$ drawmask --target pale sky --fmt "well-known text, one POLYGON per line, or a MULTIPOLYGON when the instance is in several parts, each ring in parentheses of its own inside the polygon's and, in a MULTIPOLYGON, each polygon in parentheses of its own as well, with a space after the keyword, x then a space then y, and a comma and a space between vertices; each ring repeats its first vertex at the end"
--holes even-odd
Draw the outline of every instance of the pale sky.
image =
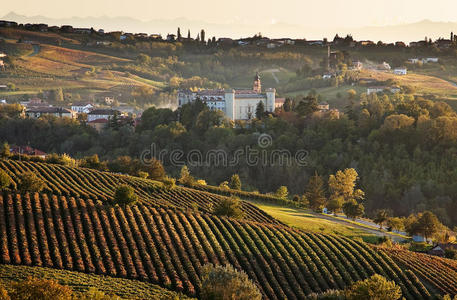
POLYGON ((273 1, 247 0, 229 0, 223 1, 211 0, 78 0, 3 0, 0 6, 0 17, 11 11, 28 16, 40 15, 56 18, 96 16, 126 16, 143 20, 184 18, 205 21, 213 23, 247 23, 270 24, 278 22, 323 28, 328 27, 352 27, 385 25, 407 23, 428 19, 435 21, 457 21, 457 0, 374 0, 277 0, 273 1))

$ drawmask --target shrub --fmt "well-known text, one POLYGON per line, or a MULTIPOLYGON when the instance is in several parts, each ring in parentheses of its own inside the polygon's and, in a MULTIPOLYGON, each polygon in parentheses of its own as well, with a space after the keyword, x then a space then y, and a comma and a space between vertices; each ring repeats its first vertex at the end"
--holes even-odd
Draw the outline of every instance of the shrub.
POLYGON ((10 177, 4 170, 0 170, 0 189, 2 190, 6 189, 11 185, 12 181, 10 177))
POLYGON ((27 280, 20 282, 16 282, 11 284, 12 290, 10 294, 11 299, 24 300, 33 300, 37 299, 42 300, 72 300, 72 291, 69 287, 63 286, 52 280, 27 278, 27 280))
POLYGON ((256 285, 248 278, 247 274, 242 271, 238 271, 230 265, 222 266, 215 266, 211 264, 203 266, 201 281, 200 299, 205 300, 209 299, 214 300, 259 300, 263 297, 256 285))
POLYGON ((235 174, 231 176, 229 185, 230 189, 239 190, 241 190, 241 182, 240 178, 238 174, 235 174))
POLYGON ((165 176, 162 180, 163 185, 164 183, 165 188, 170 189, 172 189, 176 187, 176 179, 171 177, 165 176))
POLYGON ((79 300, 120 300, 121 298, 117 296, 110 295, 106 295, 104 292, 100 291, 95 288, 91 287, 88 291, 81 296, 76 299, 79 300))
POLYGON ((457 250, 451 249, 446 249, 445 252, 445 257, 451 259, 457 259, 457 250))
POLYGON ((232 196, 232 197, 223 199, 214 207, 213 212, 215 215, 222 216, 226 216, 234 218, 239 219, 243 218, 244 214, 242 210, 242 207, 240 199, 232 196))
POLYGON ((43 180, 33 173, 31 172, 27 172, 19 175, 18 178, 19 185, 19 189, 22 193, 29 192, 35 193, 36 192, 41 192, 45 186, 45 184, 43 180))
POLYGON ((10 298, 7 291, 4 287, 0 285, 0 300, 10 300, 10 298))
POLYGON ((288 195, 288 190, 286 186, 280 186, 275 193, 275 196, 282 199, 286 199, 288 195))
POLYGON ((402 295, 400 287, 396 285, 394 281, 389 281, 384 277, 380 275, 376 274, 371 277, 365 280, 356 282, 352 287, 348 289, 346 295, 349 300, 393 300, 399 299, 402 295))
POLYGON ((119 186, 118 186, 115 192, 114 199, 114 204, 118 204, 122 206, 135 204, 137 200, 137 195, 136 195, 134 190, 131 186, 127 185, 121 185, 119 186))
POLYGON ((148 179, 149 173, 142 171, 138 171, 137 176, 138 174, 138 177, 146 179, 147 177, 148 179))

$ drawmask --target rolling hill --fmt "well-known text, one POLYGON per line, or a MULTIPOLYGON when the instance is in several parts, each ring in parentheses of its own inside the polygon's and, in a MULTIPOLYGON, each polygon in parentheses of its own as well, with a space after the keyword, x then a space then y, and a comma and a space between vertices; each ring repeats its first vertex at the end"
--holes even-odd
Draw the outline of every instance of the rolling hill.
MULTIPOLYGON (((32 172, 45 181, 46 185, 45 192, 54 194, 87 199, 88 198, 105 202, 113 198, 116 187, 121 184, 126 184, 132 186, 135 190, 140 202, 156 207, 163 208, 177 208, 183 210, 193 210, 197 209, 203 212, 211 212, 213 206, 220 202, 224 197, 214 194, 183 187, 178 187, 171 189, 167 189, 161 182, 126 175, 122 175, 82 168, 77 168, 51 164, 32 162, 22 162, 11 160, 4 160, 0 162, 0 169, 5 170, 9 174, 13 181, 13 185, 17 185, 17 175, 26 172, 32 172)), ((248 202, 242 201, 242 208, 246 215, 246 219, 261 222, 279 224, 279 222, 264 212, 248 202)))
POLYGON ((420 299, 429 296, 429 292, 413 274, 402 271, 395 262, 382 252, 377 251, 362 243, 335 236, 306 233, 280 225, 272 225, 221 218, 212 215, 153 208, 142 204, 130 207, 114 207, 95 203, 90 199, 77 199, 69 197, 41 194, 30 195, 4 194, 0 199, 1 263, 6 264, 39 266, 142 280, 193 296, 198 294, 200 272, 204 263, 229 264, 245 271, 258 285, 265 296, 270 299, 301 299, 313 292, 318 293, 331 289, 342 289, 354 282, 376 273, 381 274, 395 281, 401 288, 406 299, 420 299))
MULTIPOLYGON (((456 263, 406 251, 394 251, 372 247, 367 244, 337 235, 311 233, 285 226, 262 211, 243 202, 246 217, 242 220, 214 216, 209 208, 225 196, 183 187, 167 189, 160 182, 87 169, 41 163, 6 160, 0 162, 0 169, 5 170, 13 180, 12 191, 4 191, 0 198, 0 264, 7 265, 47 268, 81 274, 84 287, 90 285, 83 274, 91 274, 155 284, 166 289, 184 293, 189 296, 198 296, 201 271, 204 264, 232 264, 235 268, 244 270, 268 299, 303 299, 311 294, 346 288, 354 282, 378 273, 396 282, 401 288, 405 299, 426 299, 435 294, 456 294, 456 263), (18 194, 15 190, 18 174, 31 171, 46 182, 46 188, 42 194, 18 194), (140 200, 137 205, 122 207, 108 204, 118 184, 128 184, 135 188, 140 200), (194 202, 199 210, 192 209, 194 202), (440 274, 441 267, 447 274, 440 274)), ((16 271, 20 274, 27 271, 16 271)))

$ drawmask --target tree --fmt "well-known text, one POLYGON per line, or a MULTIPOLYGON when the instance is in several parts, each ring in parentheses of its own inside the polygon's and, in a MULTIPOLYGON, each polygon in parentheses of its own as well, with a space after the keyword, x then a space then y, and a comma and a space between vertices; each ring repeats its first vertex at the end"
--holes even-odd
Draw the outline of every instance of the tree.
POLYGON ((179 183, 185 185, 191 185, 194 183, 195 179, 191 176, 190 171, 189 171, 187 166, 185 164, 181 169, 180 174, 179 183))
POLYGON ((230 189, 228 181, 224 181, 219 184, 219 188, 224 189, 228 189, 226 190, 230 189))
POLYGON ((188 39, 192 38, 191 37, 190 29, 188 30, 187 39, 188 39))
POLYGON ((10 147, 8 143, 6 141, 2 146, 0 150, 0 157, 3 159, 8 159, 11 155, 10 151, 10 147))
POLYGON ((121 206, 131 205, 136 203, 137 199, 137 194, 136 196, 135 191, 131 186, 123 184, 125 185, 119 185, 116 190, 114 195, 113 204, 118 204, 121 206))
POLYGON ((256 110, 255 115, 257 119, 262 119, 265 113, 265 107, 263 101, 259 101, 256 107, 256 110))
POLYGON ((18 176, 19 190, 23 193, 29 192, 34 193, 38 193, 42 191, 45 186, 45 182, 40 178, 38 176, 31 172, 25 172, 27 173, 23 173, 18 176))
POLYGON ((180 27, 178 27, 177 32, 177 40, 180 41, 181 41, 182 37, 180 27))
POLYGON ((275 195, 275 196, 279 198, 286 199, 288 195, 288 190, 286 186, 281 186, 276 190, 275 195))
POLYGON ((11 283, 12 290, 9 295, 12 299, 17 299, 30 300, 34 299, 47 300, 72 300, 72 291, 69 287, 60 285, 56 281, 52 280, 41 279, 37 279, 29 277, 27 280, 20 282, 15 282, 11 283))
POLYGON ((364 206, 356 201, 355 199, 351 199, 343 204, 343 211, 347 217, 353 219, 353 220, 363 215, 364 213, 364 206))
POLYGON ((10 185, 11 185, 12 181, 10 177, 4 170, 0 170, 0 189, 3 190, 7 189, 10 185))
POLYGON ((200 288, 200 299, 205 300, 258 300, 262 299, 262 295, 256 285, 252 282, 244 271, 238 271, 230 265, 223 266, 219 265, 215 266, 211 264, 203 265, 200 288))
POLYGON ((402 218, 396 217, 392 217, 387 220, 387 225, 390 230, 401 231, 405 229, 404 223, 404 219, 402 218))
POLYGON ((62 102, 64 99, 64 97, 62 88, 58 88, 58 89, 52 91, 51 96, 51 100, 55 102, 62 102))
POLYGON ((396 285, 394 281, 390 281, 381 275, 375 274, 369 278, 362 281, 359 281, 352 285, 352 287, 347 290, 346 294, 347 300, 394 300, 399 299, 402 295, 401 288, 396 285))
POLYGON ((214 207, 213 212, 216 215, 221 216, 225 216, 237 219, 240 219, 244 217, 244 213, 242 210, 242 205, 240 199, 236 197, 232 196, 233 197, 228 197, 224 198, 214 207))
POLYGON ((376 215, 373 221, 374 221, 374 223, 379 225, 381 230, 383 229, 383 227, 384 223, 388 221, 389 217, 389 214, 387 210, 383 209, 382 210, 378 210, 376 213, 376 215))
POLYGON ((202 29, 200 35, 200 39, 203 44, 205 41, 205 31, 206 30, 202 29))
POLYGON ((354 199, 361 200, 357 198, 363 197, 363 192, 360 190, 354 190, 358 176, 356 170, 352 168, 348 168, 343 171, 337 171, 335 175, 330 175, 328 183, 330 195, 330 199, 342 197, 344 203, 345 202, 354 199))
POLYGON ((230 189, 239 190, 241 190, 241 182, 240 178, 238 174, 233 174, 230 179, 229 185, 230 189))
POLYGON ((327 208, 329 212, 335 212, 335 213, 340 211, 344 202, 343 203, 343 199, 340 197, 336 197, 338 198, 333 198, 329 200, 327 204, 327 208))
POLYGON ((284 103, 283 105, 283 109, 285 112, 289 112, 292 111, 292 102, 290 98, 286 98, 284 103))
POLYGON ((417 219, 416 228, 417 233, 421 233, 425 238, 427 240, 429 239, 428 238, 433 236, 434 234, 438 232, 441 227, 443 226, 439 220, 436 216, 436 215, 429 211, 426 211, 417 219))
POLYGON ((354 89, 350 89, 347 91, 348 99, 350 100, 354 100, 356 97, 357 93, 354 89))
POLYGON ((308 184, 305 190, 305 196, 308 201, 311 208, 316 211, 321 212, 326 202, 325 191, 324 192, 323 182, 322 178, 316 172, 314 176, 313 176, 309 179, 308 184))

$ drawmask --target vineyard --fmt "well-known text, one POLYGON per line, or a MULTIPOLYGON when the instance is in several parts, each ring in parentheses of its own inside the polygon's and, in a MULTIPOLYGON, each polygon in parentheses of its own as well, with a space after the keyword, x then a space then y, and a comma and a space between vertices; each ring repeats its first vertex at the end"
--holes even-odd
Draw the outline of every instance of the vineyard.
POLYGON ((133 279, 156 284, 192 296, 198 295, 202 266, 208 263, 219 264, 230 264, 245 271, 268 299, 302 299, 310 293, 319 293, 331 289, 343 289, 354 282, 377 273, 393 280, 400 286, 406 299, 420 299, 430 297, 429 292, 412 272, 404 271, 385 253, 371 248, 365 244, 341 237, 301 232, 285 226, 227 219, 211 215, 153 207, 143 203, 136 206, 122 208, 109 206, 97 201, 60 195, 35 194, 23 196, 5 193, 0 199, 0 263, 5 264, 47 267, 133 279))
POLYGON ((416 275, 425 280, 438 291, 443 294, 457 295, 457 261, 453 260, 436 257, 420 253, 412 252, 400 249, 381 249, 399 264, 405 268, 411 269, 416 275))
MULTIPOLYGON (((26 172, 33 172, 42 179, 46 184, 44 192, 71 197, 104 201, 111 200, 118 185, 125 184, 132 186, 135 190, 140 202, 162 208, 198 209, 203 212, 210 212, 213 206, 217 204, 224 197, 215 194, 184 187, 167 188, 161 183, 156 181, 125 175, 120 175, 107 172, 102 172, 90 169, 82 168, 69 167, 58 165, 34 162, 23 162, 12 160, 0 160, 0 168, 6 171, 14 182, 13 187, 18 185, 17 175, 26 172)), ((245 219, 258 222, 278 224, 279 222, 261 210, 249 203, 242 201, 242 208, 245 213, 245 219)))
POLYGON ((0 285, 9 288, 11 283, 25 280, 30 277, 57 281, 59 284, 67 286, 71 288, 75 294, 86 293, 91 288, 95 288, 99 291, 103 292, 107 295, 116 295, 124 299, 155 299, 159 300, 180 299, 190 299, 183 296, 150 283, 127 279, 101 276, 93 274, 87 274, 79 272, 39 267, 0 265, 0 285))

